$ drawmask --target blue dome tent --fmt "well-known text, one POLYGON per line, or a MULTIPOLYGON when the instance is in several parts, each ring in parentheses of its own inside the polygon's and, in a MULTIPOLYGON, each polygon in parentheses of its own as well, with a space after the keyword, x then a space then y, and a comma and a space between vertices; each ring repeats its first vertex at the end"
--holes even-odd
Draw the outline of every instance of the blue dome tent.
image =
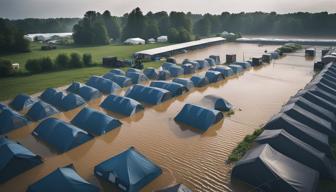
POLYGON ((39 139, 45 142, 54 149, 58 152, 62 153, 70 150, 88 141, 93 138, 93 137, 86 132, 72 125, 71 124, 55 118, 50 118, 43 121, 37 126, 32 133, 35 136, 39 139))
POLYGON ((229 66, 235 74, 238 73, 242 72, 243 70, 243 68, 239 65, 234 64, 230 64, 229 66))
POLYGON ((173 66, 172 66, 167 69, 170 73, 171 75, 171 77, 176 77, 180 75, 183 75, 184 73, 184 71, 182 67, 175 65, 173 66))
POLYGON ((42 163, 42 161, 41 157, 33 153, 29 150, 23 146, 0 135, 0 183, 3 183, 16 176, 42 163))
POLYGON ((105 74, 103 77, 112 81, 116 83, 121 87, 126 87, 132 85, 132 80, 129 78, 125 76, 114 74, 110 72, 110 73, 105 74))
POLYGON ((193 83, 195 87, 203 87, 209 84, 209 79, 208 81, 207 77, 203 76, 193 76, 192 75, 191 80, 193 83))
POLYGON ((83 85, 79 90, 78 95, 80 95, 84 100, 89 101, 96 99, 102 96, 102 93, 97 89, 90 86, 83 85))
POLYGON ((98 177, 103 179, 117 186, 123 191, 132 192, 136 192, 138 191, 158 177, 162 172, 161 168, 156 165, 139 152, 133 147, 132 147, 127 150, 99 164, 94 168, 94 174, 98 177))
POLYGON ((102 77, 97 76, 93 76, 85 83, 89 86, 93 87, 97 89, 104 94, 110 94, 121 88, 119 85, 112 81, 108 79, 106 79, 102 77))
POLYGON ((62 111, 68 111, 76 108, 85 104, 85 100, 81 97, 78 95, 71 93, 70 93, 63 98, 61 103, 59 107, 62 111))
POLYGON ((210 70, 221 72, 224 76, 224 77, 228 77, 233 75, 233 71, 230 67, 224 66, 217 66, 217 67, 209 69, 210 70))
POLYGON ((2 110, 0 110, 0 134, 4 134, 16 129, 20 128, 29 124, 29 121, 24 117, 18 113, 14 111, 9 108, 5 108, 2 110))
POLYGON ((79 90, 83 85, 81 83, 77 82, 73 82, 70 86, 67 87, 66 91, 69 92, 73 93, 78 94, 79 90))
POLYGON ((183 64, 182 67, 184 71, 184 74, 188 75, 186 74, 192 74, 196 72, 196 70, 195 66, 189 63, 185 63, 187 64, 183 64))
POLYGON ((16 96, 9 104, 10 107, 17 111, 20 111, 25 109, 29 109, 36 101, 36 100, 29 96, 25 94, 20 94, 16 96))
POLYGON ((200 131, 205 131, 210 127, 220 121, 224 118, 224 115, 219 111, 210 109, 195 105, 191 104, 185 104, 183 108, 178 114, 175 118, 175 121, 202 130, 200 131))
POLYGON ((105 134, 105 133, 110 131, 115 128, 120 127, 122 123, 118 120, 105 114, 95 110, 88 108, 84 108, 75 116, 71 122, 74 125, 88 132, 93 135, 97 135, 97 136, 105 134))
POLYGON ((133 84, 138 84, 149 80, 148 79, 141 71, 141 73, 135 72, 129 72, 125 75, 129 78, 130 78, 133 84))
POLYGON ((158 80, 168 80, 171 76, 170 72, 167 70, 160 70, 158 73, 158 80))
POLYGON ((212 95, 208 95, 204 97, 204 100, 210 102, 213 109, 215 109, 219 111, 226 112, 230 111, 232 109, 232 105, 227 101, 223 98, 216 96, 212 95))
POLYGON ((251 68, 251 67, 250 63, 246 62, 234 62, 233 64, 241 66, 244 70, 245 69, 251 68))
POLYGON ((141 85, 135 85, 129 89, 126 93, 125 96, 136 100, 140 102, 142 102, 153 105, 159 104, 166 101, 166 100, 171 99, 172 95, 170 92, 164 89, 154 87, 150 87, 141 85))
POLYGON ((169 68, 170 68, 174 66, 176 66, 176 64, 174 63, 166 62, 161 65, 161 66, 163 70, 168 70, 169 72, 169 68))
POLYGON ((150 85, 151 87, 155 87, 163 89, 170 91, 173 97, 175 97, 181 95, 187 91, 187 88, 184 86, 180 84, 172 82, 160 81, 152 81, 150 85))
POLYGON ((109 72, 117 75, 120 75, 125 76, 125 72, 123 70, 119 69, 113 69, 109 72))
POLYGON ((190 91, 194 86, 193 82, 189 79, 185 78, 176 78, 171 81, 182 85, 187 88, 188 91, 190 91))
POLYGON ((60 106, 63 98, 65 96, 63 92, 60 92, 55 89, 51 88, 48 88, 38 97, 42 100, 47 103, 52 105, 57 108, 60 106))
POLYGON ((45 118, 55 114, 59 112, 57 109, 50 105, 42 101, 38 101, 33 105, 27 113, 26 116, 30 119, 34 121, 38 121, 45 118))
POLYGON ((199 63, 198 69, 201 69, 205 68, 210 67, 209 63, 205 60, 196 60, 197 63, 198 61, 198 65, 199 63))
POLYGON ((145 71, 143 72, 146 76, 148 79, 156 80, 158 77, 158 73, 155 68, 151 67, 149 67, 143 70, 145 71))
POLYGON ((209 64, 209 66, 215 66, 216 64, 215 60, 211 58, 205 58, 205 59, 209 64))
POLYGON ((109 95, 101 104, 100 106, 106 110, 111 111, 116 113, 121 114, 125 116, 130 116, 144 109, 144 107, 142 104, 135 100, 127 97, 115 95, 109 95))
POLYGON ((224 80, 225 76, 224 78, 224 75, 217 71, 212 71, 210 70, 206 72, 205 76, 209 81, 209 83, 214 83, 219 81, 224 80))
POLYGON ((216 65, 219 65, 220 63, 220 56, 216 55, 211 55, 208 57, 214 59, 216 65))
POLYGON ((126 77, 128 73, 141 73, 143 72, 139 69, 133 68, 129 68, 126 72, 126 77))
POLYGON ((58 168, 51 173, 40 180, 33 184, 28 187, 27 192, 99 192, 100 190, 99 188, 94 185, 91 184, 78 175, 78 174, 72 164, 67 166, 62 168, 58 168))

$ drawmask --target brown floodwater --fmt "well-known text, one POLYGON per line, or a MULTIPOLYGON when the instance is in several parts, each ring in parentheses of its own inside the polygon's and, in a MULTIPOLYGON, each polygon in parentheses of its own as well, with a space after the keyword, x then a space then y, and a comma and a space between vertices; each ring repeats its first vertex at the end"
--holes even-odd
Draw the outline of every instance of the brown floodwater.
MULTIPOLYGON (((230 172, 232 165, 225 163, 230 153, 243 138, 258 128, 278 112, 283 104, 313 77, 313 60, 305 59, 303 51, 299 51, 261 67, 248 70, 243 73, 204 88, 196 88, 190 92, 156 106, 146 106, 145 110, 129 118, 122 117, 109 113, 109 115, 119 118, 124 123, 121 127, 113 130, 63 154, 58 154, 49 149, 45 144, 35 139, 31 134, 37 123, 12 132, 8 134, 9 138, 20 142, 25 146, 44 158, 44 163, 16 177, 4 184, 0 185, 0 191, 10 192, 25 191, 27 186, 37 181, 59 167, 65 166, 72 163, 83 178, 101 187, 106 191, 111 191, 111 185, 107 184, 96 179, 93 175, 94 166, 107 159, 133 146, 163 169, 163 174, 143 189, 143 191, 151 191, 175 183, 183 183, 195 191, 245 191, 231 184, 230 177, 230 172), (190 128, 179 125, 173 119, 186 103, 202 104, 203 97, 210 94, 221 96, 233 104, 235 113, 217 124, 202 134, 190 128)), ((247 59, 253 56, 259 56, 266 50, 272 51, 279 46, 259 46, 255 44, 245 44, 228 43, 176 56, 178 62, 186 58, 193 59, 201 59, 213 54, 220 55, 223 61, 226 53, 236 53, 239 60, 247 59)), ((58 114, 54 116, 69 122, 82 108, 78 108, 69 112, 58 114)), ((103 98, 89 102, 88 106, 106 112, 98 106, 103 98)), ((123 94, 126 90, 122 90, 119 94, 123 94)))

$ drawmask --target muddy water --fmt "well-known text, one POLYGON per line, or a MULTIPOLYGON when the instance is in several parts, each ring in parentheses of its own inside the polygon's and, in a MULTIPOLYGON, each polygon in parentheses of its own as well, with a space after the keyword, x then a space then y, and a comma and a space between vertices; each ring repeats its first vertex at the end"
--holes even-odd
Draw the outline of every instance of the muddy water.
MULTIPOLYGON (((102 136, 96 138, 64 154, 58 154, 50 150, 45 144, 38 141, 29 133, 36 127, 36 123, 10 133, 9 138, 16 140, 44 158, 44 163, 0 186, 0 191, 12 192, 25 191, 28 185, 38 180, 57 168, 73 163, 79 174, 85 179, 101 187, 106 191, 111 191, 111 186, 96 179, 93 175, 93 169, 95 165, 125 150, 131 146, 135 147, 146 156, 162 167, 163 173, 160 177, 146 187, 143 191, 149 191, 175 183, 183 183, 195 191, 241 191, 230 184, 230 170, 232 165, 225 164, 226 159, 237 143, 264 123, 274 114, 279 111, 281 106, 298 90, 302 88, 313 77, 313 60, 305 60, 303 51, 285 57, 270 64, 259 68, 249 70, 239 75, 204 88, 195 89, 191 92, 154 107, 147 106, 144 112, 139 113, 130 118, 121 117, 113 114, 108 114, 119 118, 123 122, 122 126, 102 136), (173 119, 182 108, 185 103, 194 103, 199 104, 204 96, 210 94, 215 94, 223 97, 232 103, 235 108, 235 113, 217 124, 201 135, 194 130, 177 124, 173 119)), ((237 53, 238 60, 246 59, 253 56, 260 56, 265 49, 273 50, 278 46, 260 46, 252 44, 239 44, 229 43, 176 56, 179 61, 185 58, 196 59, 204 58, 211 54, 220 54, 223 60, 226 53, 237 53)), ((68 122, 79 112, 80 108, 54 116, 68 122)), ((87 106, 103 111, 99 106, 103 98, 90 102, 87 106)))

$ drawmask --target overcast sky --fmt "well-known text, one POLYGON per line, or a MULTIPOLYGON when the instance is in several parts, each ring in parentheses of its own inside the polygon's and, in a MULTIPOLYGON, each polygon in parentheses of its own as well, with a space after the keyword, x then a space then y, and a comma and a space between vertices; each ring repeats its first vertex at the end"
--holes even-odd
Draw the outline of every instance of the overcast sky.
POLYGON ((246 12, 261 11, 268 12, 275 11, 279 13, 284 13, 301 11, 314 12, 326 11, 336 13, 336 0, 0 0, 0 17, 11 18, 9 19, 28 18, 40 18, 63 17, 82 17, 85 12, 89 10, 101 11, 110 10, 113 15, 122 15, 125 13, 130 11, 136 7, 140 7, 145 13, 149 11, 182 11, 186 12, 190 11, 194 13, 216 13, 218 14, 224 11, 233 12, 246 12))

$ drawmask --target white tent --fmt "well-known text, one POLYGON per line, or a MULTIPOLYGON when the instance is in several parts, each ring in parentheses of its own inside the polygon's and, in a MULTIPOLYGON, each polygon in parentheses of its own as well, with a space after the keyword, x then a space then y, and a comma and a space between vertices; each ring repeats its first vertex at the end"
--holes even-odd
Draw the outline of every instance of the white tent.
POLYGON ((149 43, 155 43, 157 41, 153 38, 151 38, 146 41, 149 43))
POLYGON ((130 38, 125 41, 123 42, 126 44, 136 45, 145 44, 145 40, 140 38, 130 38))
POLYGON ((164 42, 167 42, 168 41, 168 37, 166 36, 161 36, 157 38, 157 42, 162 42, 160 43, 164 42))

